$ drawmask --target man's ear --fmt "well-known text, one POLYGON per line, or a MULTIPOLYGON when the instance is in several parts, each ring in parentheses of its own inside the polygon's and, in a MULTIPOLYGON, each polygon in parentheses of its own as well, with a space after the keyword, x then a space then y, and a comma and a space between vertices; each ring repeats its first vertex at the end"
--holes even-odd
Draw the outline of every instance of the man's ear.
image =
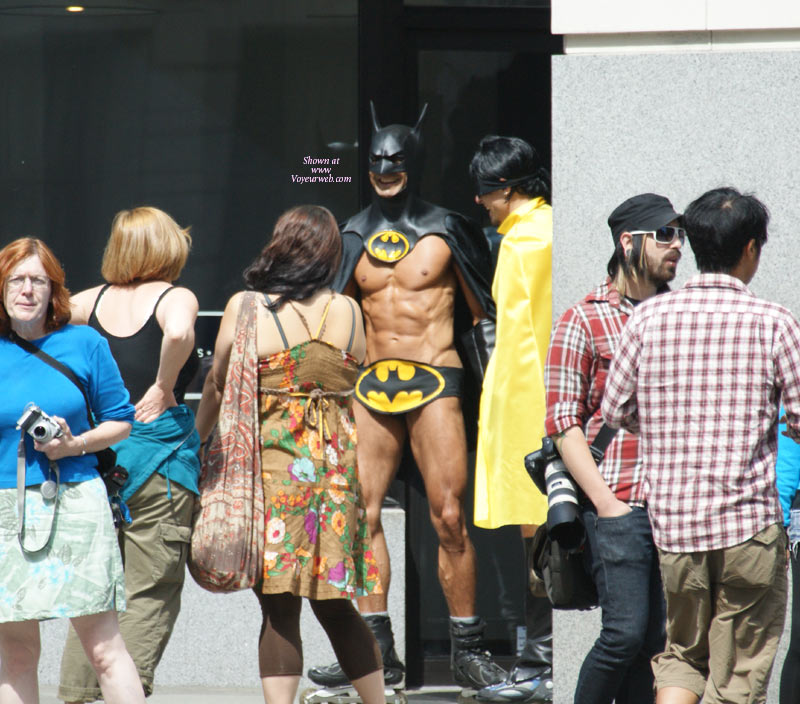
POLYGON ((755 239, 750 239, 743 249, 739 260, 729 273, 747 284, 752 280, 759 267, 760 253, 760 249, 755 239))
POLYGON ((755 239, 751 239, 746 244, 742 251, 742 254, 740 258, 740 263, 747 265, 750 264, 758 264, 760 257, 760 249, 755 239))
POLYGON ((620 234, 620 243, 623 249, 624 254, 626 258, 629 254, 633 246, 632 235, 626 231, 620 234))

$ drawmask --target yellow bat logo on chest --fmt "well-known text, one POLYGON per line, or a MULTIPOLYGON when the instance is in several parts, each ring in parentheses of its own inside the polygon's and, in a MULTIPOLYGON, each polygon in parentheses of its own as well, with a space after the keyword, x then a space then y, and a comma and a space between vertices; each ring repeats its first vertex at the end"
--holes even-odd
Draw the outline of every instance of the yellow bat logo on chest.
POLYGON ((399 261, 407 255, 411 248, 408 238, 403 234, 394 230, 383 230, 374 234, 367 240, 366 249, 369 254, 376 259, 383 262, 392 263, 399 261))

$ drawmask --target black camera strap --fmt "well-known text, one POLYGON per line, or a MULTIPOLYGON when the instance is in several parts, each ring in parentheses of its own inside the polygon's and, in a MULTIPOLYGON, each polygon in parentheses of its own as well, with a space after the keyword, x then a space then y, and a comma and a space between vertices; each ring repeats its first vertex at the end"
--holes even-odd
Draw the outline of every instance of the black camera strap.
MULTIPOLYGON (((41 546, 33 548, 27 548, 24 543, 25 505, 26 473, 26 463, 24 437, 24 431, 21 430, 17 456, 18 539, 24 552, 31 553, 39 552, 49 544, 52 534, 58 503, 58 494, 60 483, 60 475, 57 463, 49 460, 50 470, 56 477, 56 493, 54 499, 54 507, 53 516, 47 538, 41 546)), ((63 373, 80 388, 88 408, 88 398, 73 371, 50 356, 28 341, 18 336, 12 329, 9 333, 9 338, 20 347, 33 354, 63 373)), ((90 412, 89 414, 90 424, 94 427, 90 412)))
MULTIPOLYGON (((88 395, 83 385, 73 370, 11 330, 8 337, 20 347, 63 374, 80 390, 86 406, 87 418, 90 428, 95 428, 96 426, 88 395)), ((124 522, 131 522, 124 518, 124 513, 120 508, 119 489, 129 475, 124 471, 121 481, 117 480, 120 468, 115 466, 107 475, 103 468, 103 460, 102 456, 106 453, 111 453, 112 457, 110 464, 115 464, 116 456, 112 449, 107 448, 94 453, 98 460, 98 472, 103 480, 108 492, 115 526, 119 527, 124 522), (108 486, 113 482, 113 487, 108 486)))
POLYGON ((590 446, 590 450, 597 466, 602 462, 606 450, 619 429, 612 428, 605 423, 603 424, 590 446))
POLYGON ((37 357, 42 361, 60 372, 65 376, 80 390, 85 402, 88 422, 91 428, 96 428, 87 392, 75 373, 68 367, 27 340, 20 337, 12 329, 8 335, 12 341, 23 349, 37 357))

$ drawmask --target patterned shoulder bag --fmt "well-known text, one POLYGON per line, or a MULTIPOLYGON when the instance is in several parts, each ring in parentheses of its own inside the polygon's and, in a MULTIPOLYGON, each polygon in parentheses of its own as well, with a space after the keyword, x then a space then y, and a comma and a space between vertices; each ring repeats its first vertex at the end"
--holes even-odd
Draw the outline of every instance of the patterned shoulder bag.
POLYGON ((212 436, 202 464, 199 480, 200 497, 196 503, 190 557, 188 563, 190 573, 200 586, 212 592, 227 592, 252 588, 262 577, 265 528, 264 513, 264 495, 261 465, 258 414, 258 362, 256 348, 256 315, 258 303, 253 292, 245 292, 238 316, 217 427, 212 436))

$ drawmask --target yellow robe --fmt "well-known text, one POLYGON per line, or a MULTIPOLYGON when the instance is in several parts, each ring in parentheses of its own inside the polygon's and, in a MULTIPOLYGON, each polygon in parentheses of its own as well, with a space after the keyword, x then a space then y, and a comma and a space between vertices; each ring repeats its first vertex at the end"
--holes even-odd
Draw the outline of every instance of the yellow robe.
POLYGON ((545 396, 543 373, 552 320, 552 208, 538 197, 519 207, 507 216, 498 229, 502 237, 492 291, 497 307, 497 328, 496 345, 487 368, 481 397, 475 479, 474 523, 481 528, 496 528, 503 525, 540 524, 546 520, 546 499, 534 485, 524 468, 523 460, 525 455, 539 448, 544 434, 545 396))

